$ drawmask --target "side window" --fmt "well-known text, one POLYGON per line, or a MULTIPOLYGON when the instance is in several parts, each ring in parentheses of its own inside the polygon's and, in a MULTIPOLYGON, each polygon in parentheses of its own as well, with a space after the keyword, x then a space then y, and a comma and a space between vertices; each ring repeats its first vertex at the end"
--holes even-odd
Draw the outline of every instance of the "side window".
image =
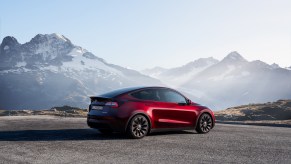
POLYGON ((158 91, 154 89, 146 89, 148 90, 144 90, 132 93, 131 96, 132 96, 138 99, 144 100, 159 101, 160 101, 160 98, 158 94, 158 91))
POLYGON ((169 90, 164 89, 159 91, 159 95, 161 99, 160 101, 166 102, 179 103, 186 103, 186 99, 183 96, 176 92, 169 90))

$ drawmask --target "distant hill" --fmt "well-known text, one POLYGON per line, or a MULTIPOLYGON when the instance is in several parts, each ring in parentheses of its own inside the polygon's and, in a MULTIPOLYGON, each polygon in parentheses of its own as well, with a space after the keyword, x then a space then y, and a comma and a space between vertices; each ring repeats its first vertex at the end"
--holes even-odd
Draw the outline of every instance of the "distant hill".
POLYGON ((54 107, 50 109, 44 110, 0 110, 0 116, 23 116, 40 115, 59 116, 64 117, 86 117, 87 115, 87 109, 83 109, 76 107, 67 106, 64 106, 60 107, 54 107))
POLYGON ((272 121, 277 120, 275 121, 282 120, 291 120, 291 100, 279 100, 275 102, 271 102, 260 104, 252 104, 233 107, 220 111, 215 112, 216 119, 220 121, 258 121, 267 120, 272 121))

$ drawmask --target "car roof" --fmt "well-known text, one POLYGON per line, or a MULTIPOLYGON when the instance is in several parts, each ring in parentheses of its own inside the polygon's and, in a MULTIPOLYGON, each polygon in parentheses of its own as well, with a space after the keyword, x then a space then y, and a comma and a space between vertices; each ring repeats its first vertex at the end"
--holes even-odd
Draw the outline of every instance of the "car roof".
MULTIPOLYGON (((159 88, 170 89, 170 88, 158 86, 136 86, 138 87, 133 87, 123 88, 115 90, 109 91, 111 92, 104 93, 100 95, 96 96, 91 96, 91 98, 94 97, 100 97, 109 98, 113 98, 122 94, 128 93, 134 91, 144 89, 155 89, 159 88)), ((173 90, 172 88, 171 90, 173 90)))

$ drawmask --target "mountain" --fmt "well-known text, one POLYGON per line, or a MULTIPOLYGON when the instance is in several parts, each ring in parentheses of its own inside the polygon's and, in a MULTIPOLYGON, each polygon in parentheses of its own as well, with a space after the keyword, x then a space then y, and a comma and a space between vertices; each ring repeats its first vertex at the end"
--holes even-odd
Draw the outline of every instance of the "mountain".
POLYGON ((233 51, 226 56, 220 61, 213 58, 202 58, 189 63, 180 67, 169 69, 155 69, 143 71, 143 73, 156 78, 160 80, 164 83, 176 89, 181 91, 195 102, 203 104, 215 110, 224 109, 228 107, 251 103, 257 103, 282 99, 291 98, 291 68, 282 68, 277 64, 270 65, 259 60, 252 61, 248 61, 241 55, 237 52, 233 51))
POLYGON ((89 104, 89 100, 88 96, 102 93, 113 89, 131 86, 142 85, 163 85, 160 81, 133 70, 124 68, 120 66, 108 63, 103 59, 96 56, 87 50, 73 44, 69 39, 62 35, 56 34, 38 34, 28 42, 23 44, 18 43, 16 38, 9 36, 4 38, 0 46, 0 101, 0 109, 42 109, 49 108, 53 106, 57 106, 68 105, 80 107, 85 107, 89 104))
POLYGON ((220 61, 213 58, 203 58, 190 62, 183 66, 169 69, 159 67, 142 71, 145 74, 116 65, 108 63, 103 59, 98 57, 85 49, 72 43, 69 39, 62 35, 56 34, 39 34, 26 43, 20 44, 15 37, 9 36, 5 37, 0 46, 0 109, 45 109, 55 106, 67 105, 85 108, 89 103, 89 96, 99 94, 113 89, 132 86, 143 85, 161 85, 166 84, 181 91, 195 102, 206 105, 215 110, 243 104, 265 102, 291 98, 291 68, 282 68, 276 64, 269 65, 259 60, 253 61, 248 61, 241 56, 238 52, 232 52, 220 61))
POLYGON ((142 70, 141 73, 142 73, 149 76, 154 78, 158 78, 160 74, 168 70, 166 68, 158 67, 154 67, 154 68, 142 70))
POLYGON ((274 69, 281 68, 278 64, 274 63, 270 66, 274 69))
POLYGON ((291 98, 291 71, 289 70, 278 67, 274 67, 274 65, 269 65, 259 60, 250 62, 245 59, 237 52, 232 52, 219 62, 205 69, 194 76, 180 87, 180 89, 186 89, 195 96, 197 101, 206 104, 214 109, 222 109, 233 106, 250 103, 256 103, 270 101, 286 98, 291 98))
POLYGON ((158 67, 152 68, 154 69, 148 69, 141 72, 152 77, 154 77, 160 80, 166 84, 173 87, 177 87, 183 84, 189 80, 191 80, 189 79, 205 69, 218 62, 219 61, 215 59, 211 57, 209 58, 201 58, 197 60, 190 62, 183 66, 169 69, 165 69, 158 67))

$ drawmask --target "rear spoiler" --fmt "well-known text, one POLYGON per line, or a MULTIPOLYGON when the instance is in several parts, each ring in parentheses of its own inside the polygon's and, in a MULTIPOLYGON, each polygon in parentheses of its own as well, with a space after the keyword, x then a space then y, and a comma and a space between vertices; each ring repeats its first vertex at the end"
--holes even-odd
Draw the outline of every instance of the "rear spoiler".
POLYGON ((100 101, 113 100, 112 98, 106 97, 94 96, 90 96, 91 102, 96 101, 94 100, 100 101))

